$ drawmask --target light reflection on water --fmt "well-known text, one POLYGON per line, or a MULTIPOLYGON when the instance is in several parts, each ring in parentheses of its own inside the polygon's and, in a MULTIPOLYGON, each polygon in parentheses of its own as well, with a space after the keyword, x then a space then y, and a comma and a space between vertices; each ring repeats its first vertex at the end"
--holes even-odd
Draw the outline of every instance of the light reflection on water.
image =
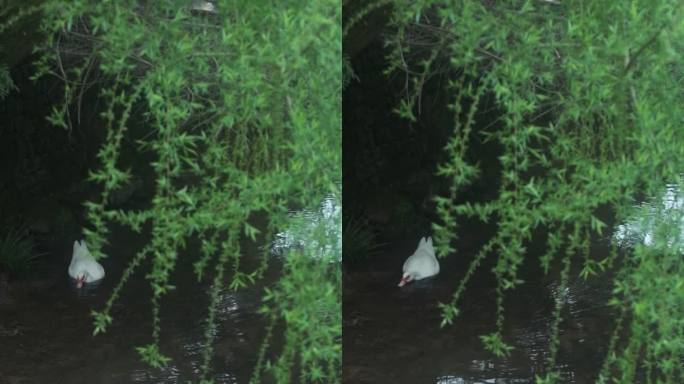
POLYGON ((652 198, 638 205, 634 206, 634 215, 624 223, 617 226, 613 235, 618 244, 625 247, 630 247, 640 243, 652 247, 655 243, 655 235, 657 224, 665 220, 674 220, 675 223, 679 221, 680 233, 668 234, 664 242, 670 248, 677 240, 684 231, 684 219, 682 209, 684 202, 684 197, 681 192, 679 184, 667 184, 664 192, 660 199, 652 198))
MULTIPOLYGON (((130 379, 135 383, 147 383, 170 384, 176 384, 180 383, 180 371, 175 366, 171 366, 151 373, 149 370, 136 370, 131 374, 130 379)), ((236 384, 237 380, 234 376, 228 373, 221 373, 213 376, 214 383, 219 384, 236 384)), ((199 368, 196 369, 195 374, 199 375, 199 368)))
POLYGON ((152 381, 159 383, 177 383, 179 379, 180 373, 178 369, 174 366, 171 366, 161 369, 156 372, 152 372, 148 370, 137 370, 131 373, 130 377, 133 382, 142 383, 148 383, 152 381))
POLYGON ((335 196, 326 196, 316 210, 306 210, 291 212, 289 228, 277 234, 272 249, 273 253, 278 256, 282 256, 286 250, 294 248, 313 250, 310 254, 314 257, 326 259, 332 262, 340 262, 342 258, 342 228, 340 195, 335 196))
POLYGON ((219 321, 224 321, 229 315, 237 313, 240 308, 238 299, 234 292, 228 291, 224 291, 220 294, 219 301, 217 310, 217 314, 219 317, 219 321))
POLYGON ((477 379, 477 380, 454 376, 442 376, 437 378, 436 384, 529 384, 530 380, 526 379, 497 378, 481 379, 477 379))
MULTIPOLYGON (((188 362, 192 373, 196 378, 201 375, 202 355, 205 348, 204 327, 204 320, 198 320, 193 325, 191 331, 175 336, 178 341, 182 346, 183 359, 188 362)), ((183 375, 177 365, 173 364, 160 370, 147 368, 135 370, 130 374, 130 381, 136 383, 180 383, 187 374, 183 375)), ((218 325, 227 320, 238 321, 241 314, 240 299, 235 292, 227 290, 221 292, 216 314, 218 325)), ((216 372, 213 377, 214 382, 218 384, 234 384, 239 381, 234 374, 227 372, 216 372)), ((246 342, 242 328, 235 327, 230 330, 231 335, 239 342, 246 342)), ((211 340, 216 340, 221 331, 218 327, 210 329, 211 340)), ((180 358, 176 356, 174 360, 180 358)))
MULTIPOLYGON (((201 373, 202 355, 205 348, 204 327, 204 320, 200 319, 194 322, 191 330, 174 336, 180 345, 183 354, 182 359, 189 364, 190 370, 195 377, 199 377, 201 373)), ((147 368, 135 370, 130 375, 130 381, 136 383, 174 383, 186 382, 182 379, 187 378, 187 372, 181 375, 181 369, 173 363, 180 357, 175 355, 174 362, 169 366, 160 370, 147 368)), ((240 300, 252 300, 252 297, 241 297, 231 290, 224 290, 220 295, 216 315, 217 325, 227 321, 233 323, 240 323, 241 309, 240 300)), ((234 384, 239 381, 234 374, 227 372, 216 372, 213 377, 214 382, 218 384, 234 384)), ((239 343, 247 343, 244 330, 238 327, 231 327, 230 332, 231 339, 239 343)), ((224 331, 218 327, 210 329, 211 339, 215 341, 224 331)), ((251 311, 250 307, 246 309, 247 311, 251 311)))

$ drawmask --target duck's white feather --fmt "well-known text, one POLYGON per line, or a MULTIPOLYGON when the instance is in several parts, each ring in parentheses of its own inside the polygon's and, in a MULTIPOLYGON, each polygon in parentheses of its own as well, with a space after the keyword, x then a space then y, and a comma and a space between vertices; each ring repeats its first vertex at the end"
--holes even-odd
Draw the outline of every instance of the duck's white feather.
POLYGON ((104 269, 91 255, 84 240, 80 241, 75 241, 73 247, 72 259, 68 269, 68 272, 71 277, 75 279, 85 274, 85 278, 84 282, 89 283, 103 279, 105 274, 104 269))
POLYGON ((439 273, 440 268, 439 263, 435 255, 431 236, 426 239, 422 237, 415 252, 411 256, 407 258, 403 266, 403 272, 412 276, 413 280, 418 280, 433 276, 439 273))

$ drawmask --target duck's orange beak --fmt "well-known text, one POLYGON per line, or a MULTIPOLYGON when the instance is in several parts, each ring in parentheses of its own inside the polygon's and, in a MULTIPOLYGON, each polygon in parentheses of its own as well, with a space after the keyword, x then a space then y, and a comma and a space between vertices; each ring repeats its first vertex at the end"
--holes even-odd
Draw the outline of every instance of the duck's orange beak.
POLYGON ((76 286, 79 290, 82 287, 85 282, 86 277, 85 274, 83 274, 77 278, 76 281, 76 286))
POLYGON ((404 275, 398 285, 400 287, 404 286, 405 285, 411 281, 412 279, 410 275, 404 275))

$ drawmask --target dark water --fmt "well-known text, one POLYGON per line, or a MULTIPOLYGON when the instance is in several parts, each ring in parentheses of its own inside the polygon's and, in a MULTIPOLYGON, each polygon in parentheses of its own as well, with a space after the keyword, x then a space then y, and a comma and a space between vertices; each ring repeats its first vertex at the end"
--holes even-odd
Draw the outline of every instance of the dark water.
MULTIPOLYGON (((212 265, 204 282, 198 283, 191 264, 198 258, 199 248, 191 240, 187 249, 180 252, 178 264, 171 277, 171 283, 177 287, 163 298, 161 310, 161 352, 174 360, 169 366, 161 370, 148 367, 141 362, 134 347, 151 343, 151 290, 144 276, 149 270, 149 263, 143 262, 124 288, 111 313, 114 320, 105 334, 93 336, 92 310, 101 310, 127 263, 147 240, 143 237, 115 227, 105 250, 110 257, 100 261, 106 272, 104 280, 77 290, 66 272, 71 256, 73 240, 66 240, 42 257, 43 262, 27 280, 11 282, 12 304, 0 305, 0 384, 45 383, 67 384, 92 383, 195 383, 199 381, 202 353, 205 348, 204 325, 209 299, 212 265)), ((270 248, 270 266, 262 280, 251 286, 236 292, 224 290, 221 294, 216 316, 217 327, 213 335, 213 378, 216 383, 247 383, 251 377, 264 336, 266 323, 258 312, 264 287, 272 285, 280 276, 283 257, 287 257, 287 249, 304 245, 316 247, 319 251, 313 254, 338 264, 341 257, 341 229, 339 200, 328 196, 317 210, 291 211, 291 224, 277 235, 274 244, 265 245, 247 241, 242 242, 241 268, 246 271, 254 270, 260 264, 264 245, 270 248), (310 237, 318 225, 322 225, 329 236, 328 243, 317 243, 310 237)), ((268 344, 271 351, 280 351, 282 343, 277 336, 268 344)), ((257 217, 254 224, 262 228, 265 224, 266 217, 257 217)))
MULTIPOLYGON (((70 258, 71 244, 53 251, 47 258, 51 261, 35 272, 33 279, 11 283, 14 304, 0 306, 0 383, 184 383, 190 380, 197 382, 204 341, 203 320, 206 316, 208 299, 208 283, 197 283, 189 265, 195 257, 189 258, 190 250, 183 255, 187 261, 180 264, 172 279, 177 288, 163 299, 161 312, 162 324, 161 352, 172 358, 174 363, 162 370, 153 369, 141 363, 134 347, 151 343, 151 291, 144 279, 147 264, 132 277, 113 309, 114 322, 105 334, 94 336, 90 311, 102 309, 126 262, 139 247, 140 240, 121 233, 115 233, 108 253, 110 257, 102 261, 107 273, 102 283, 77 291, 66 273, 70 258)), ((263 286, 278 277, 275 264, 261 283, 238 292, 226 291, 222 293, 217 318, 217 328, 214 341, 214 380, 218 383, 244 383, 249 380, 263 336, 264 323, 257 312, 263 286)), ((257 248, 246 244, 246 265, 256 262, 257 248)))
MULTIPOLYGON (((531 383, 535 376, 547 370, 548 348, 554 298, 558 291, 557 274, 547 278, 535 265, 539 263, 534 255, 530 256, 531 263, 524 266, 520 276, 527 282, 507 295, 503 340, 516 347, 510 357, 500 359, 485 351, 478 336, 492 332, 495 328, 495 281, 486 262, 474 276, 460 304, 461 314, 450 327, 439 329, 441 319, 437 302, 448 302, 477 247, 464 246, 460 254, 441 261, 441 271, 438 276, 411 284, 403 288, 397 288, 404 259, 414 251, 417 243, 413 239, 396 243, 362 269, 345 271, 343 312, 344 316, 344 383, 431 383, 448 384, 483 383, 531 383)), ((556 367, 561 374, 563 383, 592 383, 600 368, 612 327, 613 313, 606 303, 610 295, 610 282, 606 278, 586 281, 573 277, 568 289, 561 326, 560 345, 556 367)), ((465 244, 476 244, 480 241, 473 236, 460 239, 465 244)))

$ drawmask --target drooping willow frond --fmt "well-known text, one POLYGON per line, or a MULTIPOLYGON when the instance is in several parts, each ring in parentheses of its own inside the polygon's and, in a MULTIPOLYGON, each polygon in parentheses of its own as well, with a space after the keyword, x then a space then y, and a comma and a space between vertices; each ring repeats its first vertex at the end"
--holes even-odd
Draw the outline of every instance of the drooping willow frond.
MULTIPOLYGON (((560 258, 562 284, 567 283, 568 266, 577 262, 584 278, 617 266, 615 305, 623 315, 617 328, 628 333, 626 348, 620 349, 614 336, 601 377, 604 381, 633 382, 641 369, 651 382, 679 383, 684 375, 681 360, 684 337, 684 297, 679 289, 665 289, 681 286, 680 221, 664 219, 669 225, 652 223, 661 228, 660 239, 672 239, 663 252, 640 246, 620 257, 615 250, 600 260, 590 257, 591 238, 606 236, 610 230, 598 214, 601 207, 612 207, 618 219, 625 220, 637 195, 659 196, 667 183, 676 183, 684 169, 684 115, 681 108, 668 107, 683 104, 681 55, 684 50, 683 6, 676 2, 540 2, 522 0, 505 2, 475 1, 395 1, 388 44, 392 49, 387 71, 403 71, 409 79, 406 96, 397 111, 409 120, 419 118, 421 92, 426 81, 437 72, 451 78, 448 89, 454 120, 452 137, 445 149, 448 158, 437 170, 448 182, 448 191, 435 199, 440 220, 433 225, 439 252, 443 257, 455 251, 460 220, 470 217, 496 221, 498 232, 477 254, 449 303, 442 303, 443 326, 457 321, 459 299, 465 294, 468 280, 486 257, 495 257, 497 329, 482 338, 486 348, 500 356, 512 350, 502 335, 505 295, 519 284, 518 268, 528 257, 527 248, 536 233, 547 233, 546 250, 539 261, 545 271, 560 258), (500 184, 497 198, 486 202, 462 202, 461 195, 482 173, 469 158, 471 136, 479 135, 477 122, 483 97, 495 100, 499 114, 494 132, 487 132, 487 138, 499 144, 500 184)), ((553 383, 559 378, 554 374, 562 301, 557 301, 553 323, 549 375, 536 378, 539 383, 553 383)))
MULTIPOLYGON (((143 269, 151 288, 152 333, 150 343, 137 349, 143 360, 155 367, 170 363, 159 346, 164 320, 159 314, 166 294, 174 287, 169 278, 182 257, 191 257, 199 281, 211 280, 202 367, 203 382, 211 382, 211 358, 219 293, 226 289, 241 289, 256 282, 270 265, 271 256, 267 251, 256 270, 244 266, 241 240, 268 242, 288 223, 290 207, 315 208, 325 196, 338 195, 341 176, 341 29, 339 5, 334 1, 254 2, 212 1, 211 9, 193 6, 196 2, 176 0, 157 2, 127 0, 114 2, 48 0, 39 8, 44 14, 40 25, 47 39, 40 45, 36 76, 55 76, 63 81, 63 104, 55 106, 48 121, 67 130, 79 122, 81 101, 87 88, 95 86, 105 104, 101 114, 107 132, 88 179, 101 187, 101 196, 85 204, 90 225, 84 231, 92 254, 103 258, 110 228, 115 222, 147 237, 147 244, 136 253, 103 310, 94 312, 95 333, 102 332, 114 321, 110 311, 124 284, 136 270, 143 269), (138 175, 140 169, 124 168, 121 153, 133 131, 145 133, 136 149, 155 158, 149 166, 154 174, 155 196, 140 210, 116 210, 108 204, 112 192, 138 175), (188 255, 187 240, 196 237, 202 241, 202 252, 188 255), (268 217, 264 228, 254 218, 268 217)), ((297 354, 301 365, 274 363, 257 367, 269 366, 284 383, 297 374, 304 380, 340 381, 341 352, 339 346, 340 286, 339 263, 299 260, 312 255, 309 250, 287 254, 280 281, 270 290, 280 298, 277 305, 271 302, 268 317, 285 324, 285 349, 271 353, 282 362, 297 354), (300 306, 304 317, 324 307, 331 320, 317 324, 317 334, 304 332, 290 305, 300 306), (304 300, 297 295, 305 289, 326 293, 317 300, 304 300), (301 278, 308 273, 319 277, 313 282, 301 278)), ((318 230, 314 239, 319 244, 329 243, 333 234, 318 230)))

